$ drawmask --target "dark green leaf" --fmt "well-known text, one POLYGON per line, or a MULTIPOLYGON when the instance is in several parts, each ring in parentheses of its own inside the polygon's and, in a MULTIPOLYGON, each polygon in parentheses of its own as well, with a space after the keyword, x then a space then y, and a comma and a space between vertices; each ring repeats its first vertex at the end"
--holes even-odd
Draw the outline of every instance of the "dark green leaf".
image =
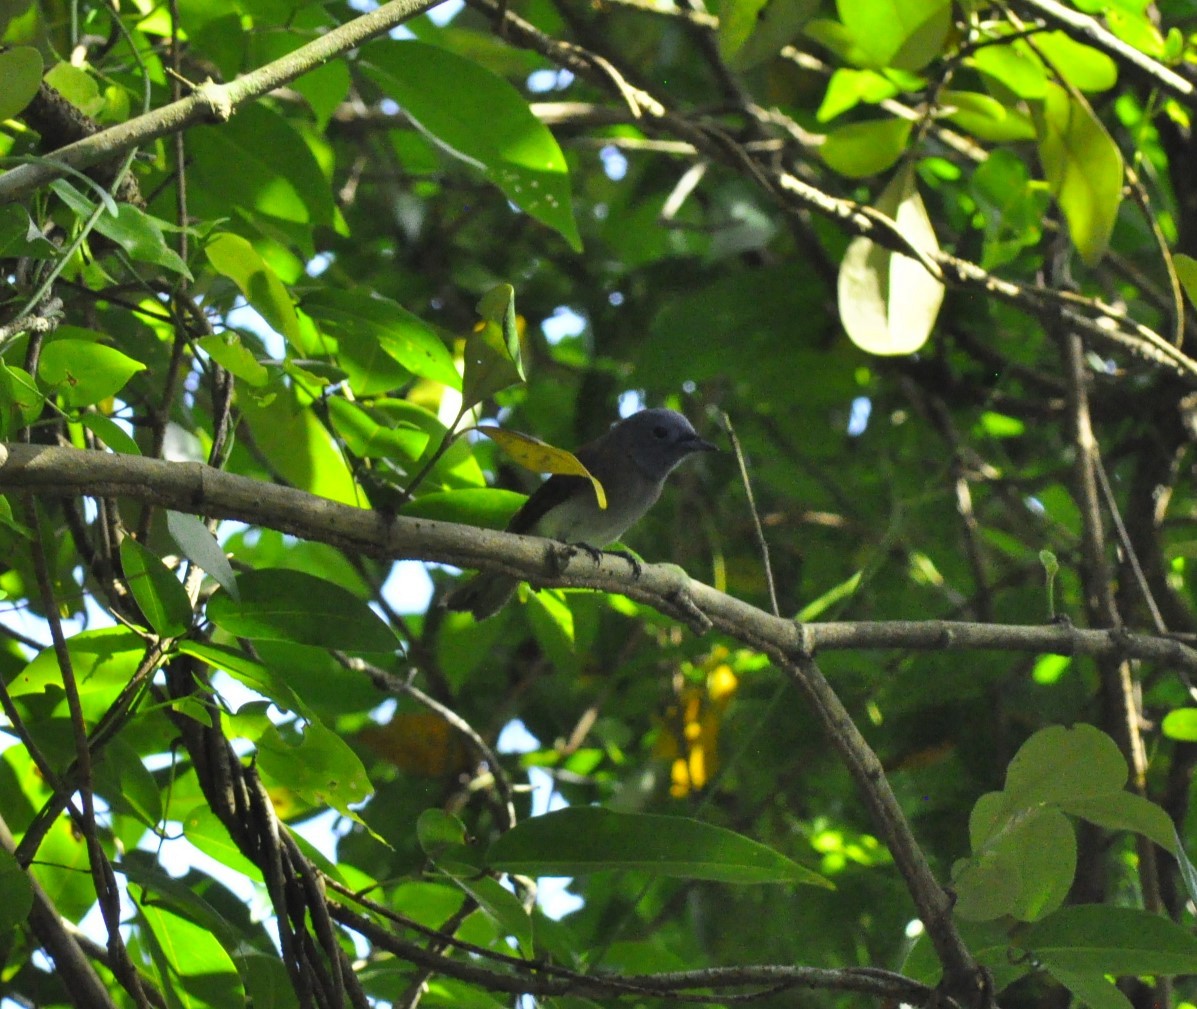
POLYGON ((1005 791, 1014 806, 1028 807, 1041 802, 1069 802, 1121 791, 1125 786, 1128 774, 1126 762, 1116 744, 1109 736, 1092 726, 1082 723, 1072 727, 1050 726, 1034 734, 1016 753, 1008 768, 1005 791))
POLYGON ((342 341, 341 352, 342 364, 362 387, 357 390, 363 396, 394 388, 397 383, 389 378, 380 385, 370 379, 370 372, 376 357, 361 354, 381 355, 402 366, 408 373, 430 379, 452 388, 459 388, 461 380, 450 353, 436 330, 392 300, 361 291, 326 288, 304 298, 304 311, 320 322, 322 329, 342 341))
POLYGON ((364 52, 372 77, 451 154, 479 168, 512 201, 536 219, 559 232, 576 252, 582 248, 574 217, 566 163, 553 135, 529 110, 526 102, 511 85, 482 67, 447 50, 417 42, 372 43, 364 52))
POLYGON ((337 584, 309 574, 285 569, 264 569, 241 574, 237 580, 241 600, 235 601, 224 591, 217 592, 208 602, 207 615, 215 624, 234 636, 293 642, 321 647, 359 652, 391 652, 398 647, 393 633, 368 605, 337 584))
POLYGON ((618 813, 596 807, 576 807, 557 811, 522 822, 491 844, 486 862, 497 870, 535 876, 570 876, 611 869, 640 870, 659 875, 736 883, 784 882, 834 888, 825 878, 759 843, 721 827, 686 818, 645 814, 618 813))
POLYGON ((193 515, 167 510, 166 515, 167 528, 172 538, 183 554, 220 584, 234 600, 239 598, 236 580, 228 559, 213 535, 199 518, 193 515))
POLYGON ((120 544, 121 563, 128 586, 150 627, 158 634, 167 637, 176 637, 186 632, 192 621, 192 607, 184 587, 160 559, 130 537, 126 537, 120 544))
POLYGON ((0 936, 6 939, 10 930, 24 922, 32 906, 33 897, 32 888, 27 874, 8 850, 0 847, 0 936))
POLYGON ((42 58, 37 49, 30 46, 16 46, 0 54, 0 121, 17 116, 37 94, 41 81, 43 66, 42 58))
POLYGON ((1063 908, 1029 928, 1021 937, 1020 944, 1050 968, 1081 974, 1197 974, 1197 939, 1185 928, 1161 916, 1132 908, 1102 905, 1077 905, 1063 908))

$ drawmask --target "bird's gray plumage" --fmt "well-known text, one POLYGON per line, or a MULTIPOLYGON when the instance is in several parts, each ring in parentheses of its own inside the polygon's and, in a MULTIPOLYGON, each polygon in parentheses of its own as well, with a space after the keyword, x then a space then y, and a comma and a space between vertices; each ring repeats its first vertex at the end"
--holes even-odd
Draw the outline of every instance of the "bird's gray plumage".
MULTIPOLYGON (((584 476, 551 475, 513 517, 506 530, 601 548, 614 541, 639 520, 659 498, 666 478, 678 464, 695 452, 716 448, 699 437, 686 417, 675 411, 660 408, 641 411, 613 425, 603 436, 577 450, 575 455, 604 486, 608 507, 600 510, 592 485, 584 476)), ((471 611, 479 621, 497 613, 514 593, 519 581, 503 574, 482 572, 446 596, 445 605, 453 610, 471 611)))

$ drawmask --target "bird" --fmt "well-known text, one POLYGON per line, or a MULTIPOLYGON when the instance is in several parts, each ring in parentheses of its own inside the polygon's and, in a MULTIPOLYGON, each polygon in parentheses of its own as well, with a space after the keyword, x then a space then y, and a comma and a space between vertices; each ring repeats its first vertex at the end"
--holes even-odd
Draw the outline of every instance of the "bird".
MULTIPOLYGON (((718 447, 701 438, 685 416, 667 408, 644 409, 614 424, 605 434, 575 451, 575 455, 604 488, 608 507, 600 509, 592 482, 580 475, 553 474, 532 494, 507 525, 507 532, 542 536, 595 552, 620 538, 625 531, 639 521, 659 498, 667 476, 683 461, 697 452, 716 451, 718 447)), ((444 604, 449 610, 471 612, 479 622, 497 614, 514 594, 520 580, 502 573, 481 572, 446 595, 444 604)))

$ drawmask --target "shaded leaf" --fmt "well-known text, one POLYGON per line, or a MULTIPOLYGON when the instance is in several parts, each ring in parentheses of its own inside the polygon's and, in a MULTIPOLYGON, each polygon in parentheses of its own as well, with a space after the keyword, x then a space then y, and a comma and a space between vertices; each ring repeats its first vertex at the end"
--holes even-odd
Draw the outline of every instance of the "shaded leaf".
POLYGON ((574 218, 566 162, 552 134, 532 113, 523 97, 506 81, 473 62, 444 49, 414 41, 373 43, 364 49, 369 74, 448 152, 481 170, 517 206, 561 234, 576 252, 582 247, 574 218))
POLYGON ((618 813, 596 807, 572 807, 526 820, 490 844, 486 862, 494 869, 534 876, 567 876, 612 869, 641 870, 660 875, 736 883, 798 883, 833 888, 832 884, 821 876, 765 846, 726 829, 687 818, 646 814, 618 813))
POLYGON ((0 121, 15 117, 25 108, 38 92, 41 82, 43 64, 41 56, 37 49, 30 46, 15 46, 0 54, 0 121))
POLYGON ((1197 972, 1197 939, 1186 929, 1161 916, 1132 908, 1104 905, 1077 905, 1063 908, 1029 928, 1021 937, 1020 945, 1031 952, 1049 968, 1081 974, 1188 974, 1197 972))
POLYGON ((159 635, 173 638, 182 634, 190 627, 192 615, 191 602, 182 584, 160 559, 131 537, 126 536, 122 541, 119 549, 121 564, 129 590, 149 625, 159 635))
POLYGON ((1039 151, 1047 182, 1066 219, 1073 242, 1085 263, 1091 266, 1099 262, 1107 249, 1122 198, 1123 162, 1118 147, 1092 111, 1057 84, 1049 82, 1040 117, 1039 151))
POLYGON ((173 540, 185 556, 209 575, 235 599, 239 598, 236 580, 231 566, 220 545, 204 523, 197 516, 168 510, 166 514, 167 528, 173 540))
POLYGON ((212 596, 207 605, 207 615, 215 624, 234 636, 282 641, 357 652, 390 652, 396 649, 397 641, 393 633, 368 605, 336 583, 302 572, 284 569, 264 569, 242 573, 237 580, 241 600, 235 600, 223 590, 212 596))

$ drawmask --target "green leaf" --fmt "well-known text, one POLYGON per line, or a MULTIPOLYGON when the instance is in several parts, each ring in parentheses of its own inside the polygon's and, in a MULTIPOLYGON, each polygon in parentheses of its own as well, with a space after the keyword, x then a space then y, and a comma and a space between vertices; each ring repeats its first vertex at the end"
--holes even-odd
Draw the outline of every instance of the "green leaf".
POLYGON ((761 844, 729 830, 687 818, 646 814, 619 813, 596 807, 572 807, 526 820, 491 844, 486 862, 496 870, 535 876, 571 876, 612 869, 645 871, 665 876, 737 883, 760 883, 775 882, 815 885, 835 889, 825 878, 761 844))
POLYGON ((505 388, 526 381, 514 302, 514 288, 508 284, 500 284, 487 293, 478 303, 477 310, 483 320, 482 327, 467 336, 464 353, 464 372, 462 384, 463 405, 468 408, 478 404, 505 388))
MULTIPOLYGON (((1034 35, 1035 47, 1058 73, 1079 90, 1091 93, 1104 91, 1113 87, 1117 81, 1117 64, 1109 56, 1097 49, 1076 41, 1060 30, 1034 35)), ((1027 45, 1024 39, 1020 44, 1027 45)))
POLYGON ((251 395, 239 398, 242 414, 251 427, 256 445, 279 474, 301 490, 349 505, 360 505, 364 498, 344 457, 329 432, 310 408, 299 405, 294 387, 283 387, 270 402, 258 403, 251 395))
POLYGON ((1094 727, 1082 723, 1071 727, 1050 726, 1033 734, 1017 752, 1008 767, 1005 791, 1014 807, 1028 807, 1041 802, 1064 803, 1122 791, 1129 777, 1126 762, 1113 739, 1094 727))
MULTIPOLYGON (((166 243, 164 229, 179 230, 167 222, 149 215, 131 203, 108 204, 108 210, 97 218, 95 227, 97 231, 117 244, 133 259, 161 266, 190 279, 191 273, 179 255, 166 243)), ((64 179, 51 182, 51 187, 75 213, 83 218, 95 211, 95 203, 64 179)))
POLYGON ((418 42, 387 40, 364 48, 367 70, 390 97, 400 103, 413 119, 449 153, 482 171, 509 199, 535 219, 559 232, 576 252, 582 248, 573 213, 566 161, 550 131, 533 115, 523 97, 509 83, 478 64, 449 51, 418 42))
POLYGON ((1022 884, 1020 868, 1017 858, 1007 849, 997 848, 983 851, 969 858, 958 861, 953 868, 952 887, 956 900, 953 910, 960 919, 970 922, 992 921, 1009 914, 1018 899, 1022 884))
POLYGON ((118 393, 135 373, 145 370, 146 365, 108 346, 86 340, 64 338, 51 340, 43 348, 38 368, 38 376, 53 392, 60 396, 66 409, 76 409, 94 404, 118 393))
POLYGON ((261 387, 267 384, 269 377, 269 372, 242 342, 240 337, 234 330, 218 334, 209 334, 196 341, 196 345, 220 365, 237 378, 255 387, 261 387))
POLYGON ((315 806, 327 805, 357 822, 362 820, 349 806, 363 801, 374 791, 364 766, 348 744, 336 734, 318 722, 308 721, 297 743, 287 740, 273 724, 257 740, 257 765, 265 777, 280 785, 293 791, 315 806))
POLYGON ((87 71, 68 62, 60 61, 46 71, 43 78, 45 82, 56 90, 74 106, 88 116, 94 117, 100 113, 104 105, 104 99, 100 94, 96 81, 87 71))
POLYGON ((1104 905, 1076 905, 1063 908, 1029 928, 1020 938, 1019 944, 1051 969, 1083 974, 1197 974, 1197 939, 1185 928, 1161 916, 1132 908, 1104 905))
POLYGON ((1008 915, 1024 921, 1033 921, 1059 907, 1070 889, 1076 869, 1076 841, 1072 825, 1062 813, 1053 807, 1039 807, 1002 817, 1004 793, 989 793, 979 800, 970 819, 970 834, 973 840, 974 856, 956 865, 953 885, 957 895, 956 913, 965 920, 982 921, 1008 915))
POLYGON ((324 331, 339 340, 339 361, 349 375, 358 395, 373 395, 396 387, 416 375, 455 389, 460 388, 461 380, 449 351, 437 330, 392 300, 363 289, 343 290, 325 287, 304 297, 303 310, 317 320, 324 331), (381 380, 372 374, 381 363, 384 368, 388 364, 398 364, 403 368, 383 372, 381 380))
POLYGON ((942 53, 951 25, 951 0, 837 0, 837 10, 846 28, 876 66, 917 71, 942 53))
POLYGON ((24 922, 28 916, 32 907, 33 897, 32 887, 28 875, 8 850, 0 847, 0 937, 7 939, 10 930, 24 922))
MULTIPOLYGON (((920 262, 892 251, 862 236, 851 241, 842 261, 838 278, 838 302, 842 324, 852 342, 866 352, 886 356, 911 354, 921 348, 932 332, 943 299, 944 287, 920 262)), ((910 165, 897 174, 878 199, 876 208, 894 220, 902 234, 916 247, 929 254, 939 249, 934 231, 919 194, 914 170, 910 165)))
POLYGON ((200 519, 193 515, 167 510, 166 515, 167 529, 175 543, 186 557, 209 575, 235 599, 239 598, 236 580, 231 565, 214 536, 200 519))
MULTIPOLYGON (((104 628, 79 632, 67 640, 67 648, 80 695, 114 693, 128 682, 145 653, 145 645, 139 636, 124 628, 104 628)), ((49 688, 61 688, 62 675, 54 648, 47 648, 38 654, 8 685, 9 695, 16 696, 39 693, 49 688)))
POLYGON ((106 745, 95 761, 94 766, 96 786, 116 810, 131 815, 146 827, 153 829, 159 825, 163 815, 162 794, 158 784, 133 746, 123 736, 117 736, 106 745))
POLYGON ((37 94, 41 83, 43 64, 41 56, 37 49, 29 46, 16 46, 0 54, 0 121, 16 117, 37 94))
POLYGON ((990 96, 976 92, 967 92, 946 90, 940 93, 940 101, 943 107, 949 110, 948 119, 983 140, 1001 143, 1024 140, 1035 140, 1036 130, 1030 118, 1017 109, 1008 107, 990 96))
POLYGON ((158 634, 165 637, 176 637, 185 633, 190 626, 192 617, 191 603, 182 584, 160 559, 131 537, 127 536, 122 540, 119 550, 122 568, 131 593, 150 627, 158 634))
POLYGON ((514 938, 519 949, 529 956, 534 952, 532 918, 516 896, 496 880, 486 876, 471 878, 464 876, 454 877, 454 882, 475 901, 484 913, 499 926, 504 935, 514 938))
POLYGON ((6 437, 14 434, 17 429, 33 423, 40 416, 45 404, 45 397, 38 388, 37 384, 30 374, 21 368, 0 362, 0 405, 4 411, 3 417, 6 437))
POLYGON ((1077 999, 1090 1009, 1133 1009, 1133 1003, 1113 984, 1101 973, 1086 974, 1059 968, 1049 964, 1046 971, 1065 987, 1070 990, 1077 999))
POLYGON ((1085 263, 1092 266, 1099 262, 1107 249, 1122 198, 1123 162, 1118 147, 1091 110, 1054 82, 1049 83, 1039 122, 1039 152, 1049 186, 1066 219, 1073 242, 1085 263))
POLYGON ((429 442, 429 437, 425 432, 411 427, 384 427, 375 421, 365 409, 339 396, 332 396, 326 402, 332 427, 343 440, 349 451, 360 457, 411 461, 419 458, 429 442))
POLYGON ((740 38, 731 40, 734 48, 727 50, 722 36, 725 14, 720 10, 720 48, 730 55, 730 66, 739 71, 749 70, 776 56, 782 48, 798 37, 803 27, 820 8, 820 0, 764 0, 763 5, 754 0, 749 0, 744 4, 734 3, 726 5, 732 7, 736 15, 735 35, 740 38), (751 21, 746 24, 747 14, 752 11, 751 21))
POLYGON ((311 709, 284 679, 267 666, 229 647, 212 643, 182 640, 176 646, 180 653, 193 656, 214 667, 222 670, 244 685, 271 701, 282 710, 294 712, 306 718, 314 717, 311 709))
POLYGON ((769 0, 723 0, 719 5, 717 37, 719 51, 724 60, 730 60, 742 47, 754 29, 761 12, 769 0))
POLYGON ((249 303, 275 331, 283 335, 294 348, 302 348, 304 341, 291 296, 276 273, 247 240, 239 235, 226 232, 215 235, 205 246, 205 253, 213 268, 220 274, 231 279, 249 303))
POLYGON ((190 1009, 239 1005, 244 1004, 245 992, 233 961, 217 939, 206 928, 154 905, 143 899, 139 909, 142 920, 141 934, 146 938, 152 960, 158 971, 159 990, 172 992, 175 1004, 190 1009))
POLYGON ((998 82, 1019 98, 1034 100, 1042 99, 1046 95, 1047 72, 1041 60, 1020 40, 1020 44, 991 44, 978 47, 968 59, 982 74, 998 82))
POLYGON ((263 883, 263 876, 258 866, 243 854, 231 837, 226 827, 206 803, 194 808, 182 818, 181 822, 186 839, 203 853, 214 859, 231 872, 239 873, 258 883, 263 883))
POLYGON ((140 449, 136 442, 123 428, 110 418, 101 414, 93 413, 85 413, 80 419, 81 424, 115 452, 133 455, 141 455, 140 449))
POLYGON ((897 118, 852 123, 832 130, 827 136, 824 143, 817 148, 819 156, 833 170, 849 178, 860 178, 879 173, 893 166, 905 151, 913 124, 909 120, 897 118))
POLYGON ((872 70, 860 70, 846 67, 842 67, 835 70, 829 79, 824 97, 816 114, 817 122, 828 122, 862 102, 876 104, 899 93, 899 87, 883 74, 872 70))
MULTIPOLYGON (((1191 303, 1197 306, 1197 259, 1184 254, 1175 254, 1172 259, 1179 280, 1191 303)), ((1197 733, 1192 738, 1197 741, 1197 733)), ((1197 732, 1197 728, 1191 731, 1197 732)))
POLYGON ((1107 794, 1068 800, 1060 803, 1060 808, 1064 811, 1111 830, 1127 830, 1140 833, 1167 851, 1177 855, 1175 827, 1171 819, 1162 807, 1139 795, 1124 790, 1107 794))
POLYGON ((189 199, 198 215, 214 218, 227 217, 230 204, 244 209, 247 220, 281 229, 308 255, 312 255, 311 229, 315 224, 343 229, 328 180, 311 147, 289 119, 261 102, 242 104, 230 120, 217 126, 196 127, 187 132, 189 158, 189 199), (262 215, 272 220, 260 222, 262 215))
POLYGON ((458 523, 492 529, 504 529, 517 510, 527 499, 525 495, 497 488, 469 488, 465 489, 425 494, 404 505, 400 511, 406 516, 458 523))
POLYGON ((356 652, 393 652, 398 644, 394 634, 367 604, 337 584, 303 572, 284 569, 263 569, 242 573, 237 579, 241 599, 236 601, 224 591, 217 592, 207 603, 207 615, 217 626, 237 637, 281 641, 356 652))
POLYGON ((806 605, 794 618, 799 623, 816 620, 831 607, 845 599, 850 598, 854 595, 861 582, 862 572, 857 571, 839 584, 832 587, 806 605))

